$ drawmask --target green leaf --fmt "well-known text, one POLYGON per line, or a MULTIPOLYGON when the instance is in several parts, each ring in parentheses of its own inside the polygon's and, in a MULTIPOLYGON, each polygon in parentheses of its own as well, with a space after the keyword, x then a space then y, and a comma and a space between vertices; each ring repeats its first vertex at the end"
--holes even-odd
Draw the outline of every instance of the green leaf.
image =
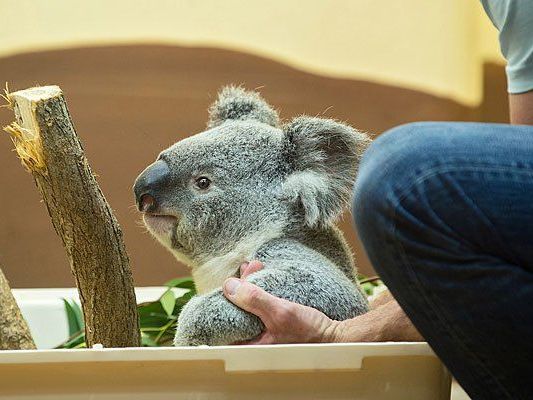
POLYGON ((191 291, 188 292, 183 294, 176 299, 176 303, 177 309, 176 316, 179 315, 179 311, 180 313, 182 307, 195 295, 195 292, 191 291))
POLYGON ((157 343, 156 342, 150 335, 146 334, 143 332, 141 332, 141 345, 147 347, 157 347, 157 343))
POLYGON ((168 289, 160 298, 159 300, 163 308, 167 315, 172 315, 174 310, 174 307, 176 303, 176 299, 172 291, 173 290, 168 289))
POLYGON ((81 344, 85 345, 85 333, 82 329, 81 331, 77 332, 69 337, 69 339, 65 342, 57 346, 56 349, 64 348, 69 349, 76 348, 80 347, 81 344))
POLYGON ((83 329, 83 320, 81 316, 81 312, 80 308, 74 300, 71 304, 67 299, 63 298, 63 302, 66 310, 69 332, 69 337, 73 335, 77 332, 83 329))
POLYGON ((367 296, 371 296, 373 293, 375 288, 373 284, 368 282, 366 283, 361 284, 361 286, 367 295, 367 296))
POLYGON ((164 285, 168 287, 174 287, 179 288, 188 289, 196 291, 193 279, 190 277, 187 277, 183 278, 175 278, 166 282, 165 283, 164 285))
POLYGON ((140 320, 140 324, 141 328, 147 328, 160 327, 168 323, 169 319, 175 319, 175 316, 170 317, 164 310, 160 301, 156 301, 152 302, 149 302, 138 305, 138 311, 140 320))
MULTIPOLYGON (((171 328, 176 326, 176 322, 174 321, 170 321, 169 323, 161 328, 159 334, 156 336, 155 341, 159 344, 164 335, 166 335, 170 334, 169 331, 171 328)), ((175 335, 171 335, 172 337, 175 335)))
POLYGON ((76 317, 78 321, 78 325, 82 328, 80 329, 84 329, 84 318, 82 309, 79 304, 75 301, 73 300, 71 305, 74 310, 76 317))

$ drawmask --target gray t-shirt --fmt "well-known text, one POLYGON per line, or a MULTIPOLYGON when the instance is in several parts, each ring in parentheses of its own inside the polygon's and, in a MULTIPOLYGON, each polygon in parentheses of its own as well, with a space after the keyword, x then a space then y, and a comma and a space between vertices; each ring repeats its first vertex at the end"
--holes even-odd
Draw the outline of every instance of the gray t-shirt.
POLYGON ((533 0, 481 0, 486 12, 494 25, 499 31, 499 39, 502 53, 507 61, 506 71, 507 75, 509 93, 521 93, 533 90, 533 0))

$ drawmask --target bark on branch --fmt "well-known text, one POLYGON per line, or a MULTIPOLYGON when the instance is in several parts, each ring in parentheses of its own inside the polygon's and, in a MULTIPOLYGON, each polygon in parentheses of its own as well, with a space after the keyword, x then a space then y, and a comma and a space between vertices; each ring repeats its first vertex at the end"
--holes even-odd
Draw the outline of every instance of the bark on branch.
POLYGON ((0 350, 30 350, 36 348, 27 324, 22 315, 9 286, 7 280, 0 267, 0 350))
POLYGON ((140 345, 140 333, 132 275, 120 228, 92 173, 72 123, 61 89, 57 86, 32 88, 8 94, 8 100, 15 113, 16 122, 5 128, 10 134, 23 164, 32 174, 46 205, 54 227, 64 244, 77 285, 84 314, 87 346, 100 343, 107 347, 127 347, 140 345))

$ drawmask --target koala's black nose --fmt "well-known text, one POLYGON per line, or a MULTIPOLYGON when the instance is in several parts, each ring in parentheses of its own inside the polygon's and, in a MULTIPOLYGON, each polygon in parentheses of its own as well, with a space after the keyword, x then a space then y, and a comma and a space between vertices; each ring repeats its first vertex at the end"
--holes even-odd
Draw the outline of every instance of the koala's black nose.
POLYGON ((164 189, 169 185, 170 177, 170 169, 164 160, 158 160, 146 168, 137 178, 134 185, 134 192, 138 209, 142 212, 156 212, 160 206, 161 199, 164 189))

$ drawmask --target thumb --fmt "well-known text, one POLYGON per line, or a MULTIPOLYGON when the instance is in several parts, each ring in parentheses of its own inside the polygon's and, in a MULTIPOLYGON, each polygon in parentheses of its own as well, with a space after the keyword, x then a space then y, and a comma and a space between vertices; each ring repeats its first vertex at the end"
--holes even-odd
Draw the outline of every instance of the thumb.
POLYGON ((229 278, 224 282, 223 291, 227 299, 237 306, 259 317, 265 325, 268 325, 270 315, 272 315, 272 311, 281 306, 282 300, 272 295, 255 285, 249 282, 235 278, 229 278))

